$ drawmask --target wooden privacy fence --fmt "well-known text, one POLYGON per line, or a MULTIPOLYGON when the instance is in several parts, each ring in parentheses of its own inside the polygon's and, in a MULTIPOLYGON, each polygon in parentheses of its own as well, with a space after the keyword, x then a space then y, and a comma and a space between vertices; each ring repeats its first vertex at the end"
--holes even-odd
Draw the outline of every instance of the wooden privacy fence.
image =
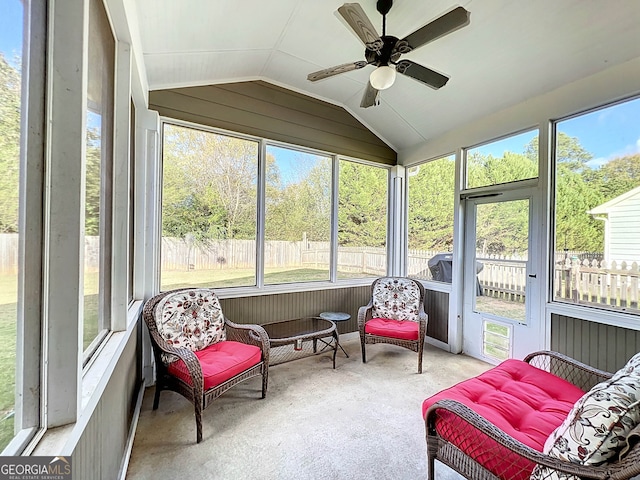
MULTIPOLYGON (((620 308, 639 309, 640 287, 640 270, 638 262, 605 262, 600 253, 563 251, 555 253, 554 283, 554 298, 564 299, 583 304, 616 306, 620 308)), ((215 240, 204 242, 197 242, 164 237, 162 241, 162 269, 167 270, 192 270, 254 268, 256 261, 256 242, 252 240, 215 240)), ((482 256, 478 253, 478 261, 482 263, 482 269, 477 275, 483 294, 515 301, 524 301, 526 281, 526 259, 515 256, 482 256)), ((330 242, 288 241, 266 241, 264 251, 264 262, 266 267, 306 266, 311 268, 328 266, 330 259, 330 242)), ((340 272, 359 273, 383 276, 386 272, 386 249, 365 247, 339 247, 338 252, 338 268, 340 272)), ((18 253, 19 243, 17 234, 0 234, 0 274, 15 275, 18 270, 18 253)), ((421 278, 432 278, 427 262, 440 251, 413 250, 409 251, 407 270, 409 275, 421 278)), ((85 240, 85 269, 90 271, 99 268, 99 238, 87 236, 85 240)))

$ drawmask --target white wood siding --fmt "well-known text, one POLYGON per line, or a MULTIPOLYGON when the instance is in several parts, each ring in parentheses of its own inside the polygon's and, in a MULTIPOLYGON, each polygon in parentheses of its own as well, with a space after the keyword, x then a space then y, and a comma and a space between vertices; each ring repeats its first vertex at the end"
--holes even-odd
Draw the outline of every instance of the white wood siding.
POLYGON ((610 257, 606 260, 619 262, 624 261, 630 262, 640 261, 640 193, 612 207, 609 213, 609 225, 610 226, 608 251, 610 257))

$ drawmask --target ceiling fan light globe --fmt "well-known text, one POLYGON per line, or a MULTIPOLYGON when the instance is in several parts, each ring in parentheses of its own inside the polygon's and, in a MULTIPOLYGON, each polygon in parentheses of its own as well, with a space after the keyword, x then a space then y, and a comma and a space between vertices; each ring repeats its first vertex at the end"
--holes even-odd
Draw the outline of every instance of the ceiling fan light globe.
POLYGON ((380 90, 384 90, 392 86, 395 80, 396 76, 396 72, 395 68, 385 65, 377 68, 372 72, 369 79, 371 84, 375 89, 380 90))

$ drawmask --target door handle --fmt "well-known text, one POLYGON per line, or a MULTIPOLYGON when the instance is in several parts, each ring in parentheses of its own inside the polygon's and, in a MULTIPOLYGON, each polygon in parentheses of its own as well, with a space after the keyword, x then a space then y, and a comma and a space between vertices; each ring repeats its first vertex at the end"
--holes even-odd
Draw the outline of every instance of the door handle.
POLYGON ((537 278, 537 275, 535 274, 529 274, 528 276, 531 278, 537 278))

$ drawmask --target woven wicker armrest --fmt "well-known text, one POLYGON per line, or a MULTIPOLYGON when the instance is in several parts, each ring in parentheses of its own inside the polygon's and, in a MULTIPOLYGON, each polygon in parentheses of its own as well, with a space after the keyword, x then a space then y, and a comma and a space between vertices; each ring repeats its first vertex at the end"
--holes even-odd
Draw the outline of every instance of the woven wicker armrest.
POLYGON ((150 331, 153 347, 156 354, 156 362, 164 364, 160 354, 161 352, 176 356, 184 362, 188 370, 193 382, 193 385, 203 385, 203 375, 200 363, 194 352, 187 348, 182 347, 178 348, 167 344, 157 331, 158 330, 150 331))
MULTIPOLYGON (((436 427, 436 421, 440 413, 444 410, 456 416, 460 421, 470 425, 486 436, 520 456, 541 465, 546 466, 558 471, 588 479, 629 478, 622 476, 612 475, 612 471, 620 471, 623 465, 612 466, 608 465, 597 467, 591 465, 583 466, 564 461, 537 451, 515 439, 463 404, 454 400, 445 399, 437 402, 428 409, 425 418, 427 437, 429 443, 429 437, 434 438, 439 437, 436 427)), ((623 462, 626 466, 630 459, 627 457, 623 462)), ((452 421, 447 418, 447 422, 452 421)))
POLYGON ((227 340, 235 341, 243 343, 257 346, 262 350, 265 361, 268 362, 269 346, 269 337, 265 330, 262 326, 254 324, 238 324, 231 321, 225 317, 225 324, 227 331, 227 340))
POLYGON ((594 385, 612 377, 613 374, 593 367, 560 353, 551 351, 538 351, 530 354, 525 357, 524 361, 536 367, 549 372, 572 383, 580 388, 584 391, 589 391, 594 385))
POLYGON ((361 306, 358 311, 358 315, 357 319, 359 328, 364 328, 365 323, 372 318, 373 301, 372 300, 365 306, 361 306))

